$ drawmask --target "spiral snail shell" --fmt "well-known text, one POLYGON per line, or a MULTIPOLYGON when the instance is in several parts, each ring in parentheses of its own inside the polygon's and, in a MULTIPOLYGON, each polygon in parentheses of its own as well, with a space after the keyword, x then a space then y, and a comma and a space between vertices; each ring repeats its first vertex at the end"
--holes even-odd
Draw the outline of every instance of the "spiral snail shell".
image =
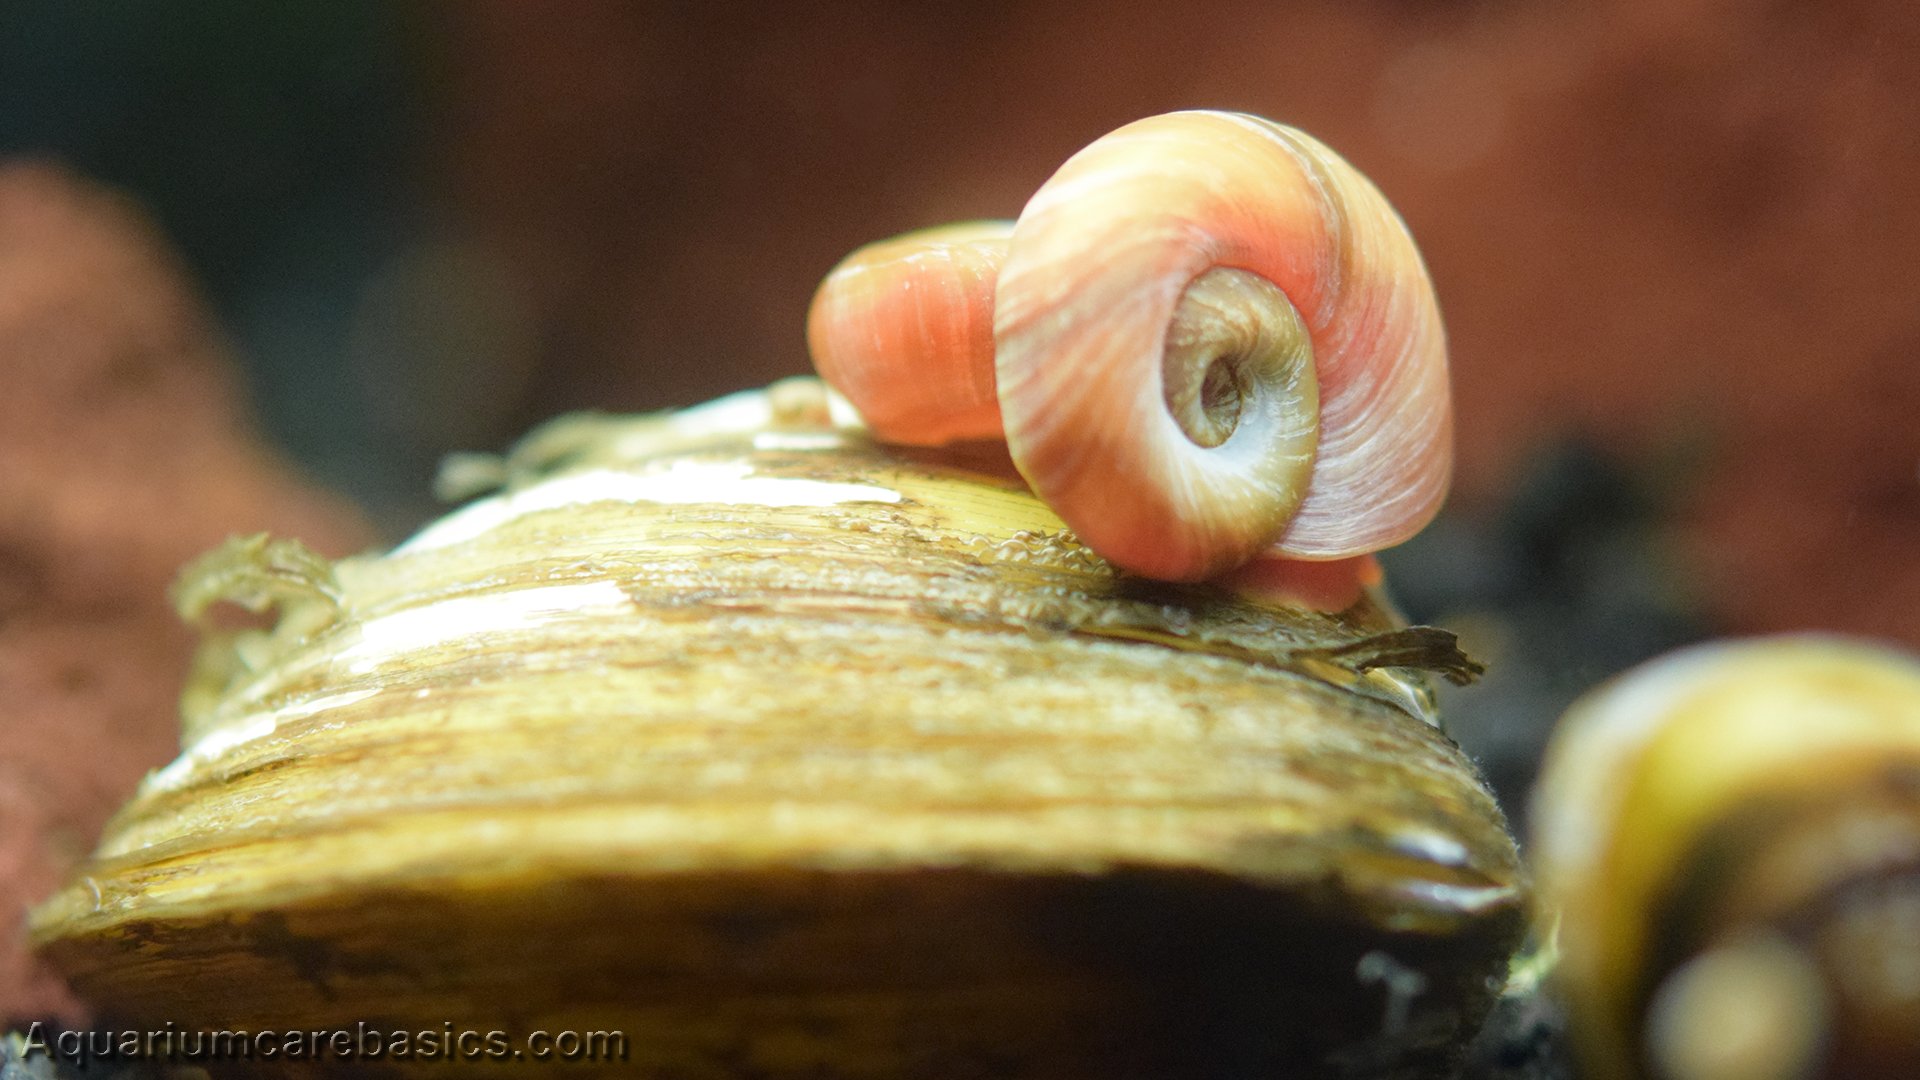
POLYGON ((1592 1077, 1675 1080, 1847 1080, 1920 1076, 1920 660, 1878 645, 1803 635, 1692 647, 1636 670, 1577 703, 1552 745, 1535 802, 1533 856, 1542 902, 1558 917, 1560 958, 1556 976, 1572 1008, 1572 1032, 1592 1077))
POLYGON ((189 615, 224 597, 277 599, 278 623, 211 640, 195 682, 182 757, 149 777, 78 874, 31 917, 36 948, 101 1010, 135 1023, 293 1028, 343 1025, 619 1028, 633 1051, 617 1075, 1123 1077, 1330 1076, 1364 1053, 1389 1077, 1440 1067, 1475 1028, 1522 925, 1527 892, 1500 814, 1466 758, 1431 722, 1419 667, 1459 672, 1446 635, 1399 626, 1371 593, 1337 615, 1249 601, 1217 586, 1151 583, 1116 573, 1021 485, 873 444, 807 379, 663 417, 570 419, 535 435, 505 460, 506 490, 451 513, 387 555, 326 563, 282 542, 240 541, 188 571, 178 595, 189 615), (1366 957, 1417 971, 1424 989, 1394 1023, 1366 957))
MULTIPOLYGON (((1195 111, 1153 117, 1124 126, 1078 152, 1034 195, 1011 230, 1001 266, 998 230, 975 234, 964 270, 944 238, 915 250, 912 236, 858 252, 822 283, 808 335, 817 366, 886 437, 937 443, 953 428, 895 417, 935 417, 950 386, 959 412, 977 417, 985 356, 977 330, 986 310, 927 317, 929 296, 991 309, 993 387, 1007 444, 1023 477, 1089 545, 1122 568, 1168 580, 1203 580, 1267 551, 1299 559, 1347 559, 1399 543, 1430 521, 1445 496, 1451 469, 1451 419, 1443 332, 1432 286, 1409 232, 1376 188, 1329 148, 1299 131, 1249 115, 1195 111), (984 289, 983 269, 997 265, 998 282, 984 289)), ((991 435, 990 425, 969 419, 967 437, 991 435)))
POLYGON ((865 246, 844 259, 821 284, 810 307, 807 326, 809 351, 821 376, 856 405, 863 422, 876 437, 897 444, 925 446, 1003 437, 994 377, 993 296, 1014 223, 1006 221, 980 221, 928 228, 865 246))

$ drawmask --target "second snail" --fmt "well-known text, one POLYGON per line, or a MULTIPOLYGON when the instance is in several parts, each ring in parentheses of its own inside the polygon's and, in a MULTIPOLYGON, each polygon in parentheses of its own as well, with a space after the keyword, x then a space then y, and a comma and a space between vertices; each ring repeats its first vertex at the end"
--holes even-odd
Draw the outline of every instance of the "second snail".
POLYGON ((873 244, 850 255, 822 283, 809 314, 808 341, 815 365, 883 440, 916 445, 1001 437, 1027 483, 1095 550, 1118 566, 1146 576, 1180 581, 1213 578, 1255 560, 1353 561, 1351 573, 1368 572, 1364 556, 1407 539, 1430 521, 1445 496, 1451 469, 1451 417, 1444 338, 1433 287, 1407 228, 1373 184, 1326 146, 1300 131, 1244 114, 1196 111, 1159 115, 1124 126, 1080 151, 1037 191, 1017 220, 940 227, 873 244))

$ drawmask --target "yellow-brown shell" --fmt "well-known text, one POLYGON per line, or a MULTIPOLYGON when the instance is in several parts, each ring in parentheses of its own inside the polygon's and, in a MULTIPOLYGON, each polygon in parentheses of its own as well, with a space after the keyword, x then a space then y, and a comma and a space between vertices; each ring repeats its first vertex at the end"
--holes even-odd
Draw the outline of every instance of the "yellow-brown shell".
POLYGON ((1551 748, 1535 801, 1533 854, 1543 906, 1558 918, 1558 979, 1570 1002, 1576 1043, 1595 1078, 1920 1077, 1920 660, 1877 645, 1819 636, 1791 636, 1694 647, 1637 669, 1585 698, 1570 711, 1551 748))
POLYGON ((280 600, 279 624, 211 644, 180 760, 149 776, 81 872, 31 918, 37 948, 104 1012, 145 1024, 305 1027, 375 1023, 624 1030, 632 1052, 624 1073, 692 1076, 1177 1076, 1272 1068, 1303 1076, 1372 1055, 1394 1067, 1442 1059, 1475 1026, 1520 929, 1525 887, 1501 816, 1464 756, 1427 718, 1420 677, 1392 664, 1460 664, 1444 634, 1400 629, 1372 595, 1337 616, 1249 603, 1215 587, 1154 584, 1118 575, 1017 484, 877 447, 833 419, 810 380, 656 419, 578 418, 536 435, 504 463, 507 490, 457 511, 385 556, 326 564, 262 540, 240 542, 196 569, 180 593, 190 613, 221 597, 280 600), (1427 989, 1396 1014, 1359 963, 1371 954, 1419 972, 1427 989))

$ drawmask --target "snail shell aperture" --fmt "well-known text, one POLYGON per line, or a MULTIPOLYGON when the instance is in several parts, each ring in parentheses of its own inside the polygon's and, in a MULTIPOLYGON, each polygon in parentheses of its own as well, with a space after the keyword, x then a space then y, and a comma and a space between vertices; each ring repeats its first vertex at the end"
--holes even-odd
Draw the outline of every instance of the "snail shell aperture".
POLYGON ((386 555, 328 563, 259 541, 237 543, 188 572, 182 606, 272 592, 282 617, 208 646, 180 759, 149 776, 78 875, 32 916, 36 948, 104 1013, 136 1023, 289 1028, 368 1023, 621 1028, 633 1050, 622 1075, 1129 1077, 1322 1074, 1387 1039, 1406 1074, 1447 1059, 1487 1007, 1523 921, 1526 893, 1505 823, 1468 762, 1424 712, 1418 665, 1458 666, 1445 634, 1399 627, 1370 594, 1339 614, 1253 603, 1219 587, 1160 584, 1118 574, 1018 485, 874 445, 809 380, 658 418, 573 418, 534 436, 504 462, 505 490, 458 510, 386 555), (1357 976, 1366 956, 1417 972, 1424 990, 1383 1034, 1383 990, 1357 976))

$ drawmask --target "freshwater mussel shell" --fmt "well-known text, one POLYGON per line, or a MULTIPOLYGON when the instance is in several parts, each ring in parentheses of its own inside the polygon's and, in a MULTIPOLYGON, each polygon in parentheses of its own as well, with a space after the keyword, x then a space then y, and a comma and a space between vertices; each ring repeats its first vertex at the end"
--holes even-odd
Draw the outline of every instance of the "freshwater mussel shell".
POLYGON ((496 468, 505 490, 456 511, 389 554, 325 563, 286 543, 253 537, 188 571, 180 596, 196 617, 217 599, 278 605, 274 626, 211 634, 187 701, 183 755, 148 777, 79 874, 32 916, 36 946, 105 1017, 182 1026, 621 1029, 631 1056, 612 1071, 659 1076, 978 1076, 1425 1075, 1453 1056, 1493 997, 1524 919, 1526 887, 1504 820, 1469 761, 1432 721, 1419 665, 1459 673, 1447 635, 1402 628, 1376 594, 1337 616, 1245 601, 1210 586, 1170 586, 1122 576, 1077 542, 1016 480, 874 445, 802 387, 747 394, 663 418, 578 417, 538 433, 496 468))

